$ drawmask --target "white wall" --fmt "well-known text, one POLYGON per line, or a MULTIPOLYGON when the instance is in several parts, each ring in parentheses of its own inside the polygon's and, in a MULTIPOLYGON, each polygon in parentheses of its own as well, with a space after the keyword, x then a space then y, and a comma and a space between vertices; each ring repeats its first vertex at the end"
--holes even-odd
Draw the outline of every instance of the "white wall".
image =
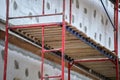
MULTIPOLYGON (((72 15, 74 16, 74 20, 71 21, 75 21, 71 23, 78 28, 80 30, 84 32, 89 36, 99 43, 108 48, 112 51, 114 50, 114 40, 113 27, 112 27, 110 22, 99 0, 73 0, 72 6, 72 15), (94 16, 95 14, 95 10, 96 12, 96 16, 94 16), (86 10, 86 14, 85 12, 86 10), (78 3, 80 4, 77 4, 78 3)), ((42 14, 42 0, 10 0, 10 16, 14 16, 37 15, 35 14, 40 15, 42 14)), ((9 22, 16 24, 30 24, 35 23, 52 22, 61 22, 62 19, 61 16, 54 16, 50 17, 34 18, 22 19, 12 20, 9 22)), ((48 13, 46 14, 54 13, 58 13, 62 12, 62 0, 45 0, 45 14, 48 13)), ((113 4, 107 0, 103 0, 104 3, 111 18, 113 21, 113 4)), ((3 6, 1 7, 0 8, 0 18, 5 19, 5 0, 0 0, 0 6, 3 6)), ((66 0, 66 21, 70 22, 69 21, 69 0, 66 0)), ((120 49, 119 52, 120 54, 120 49)))
MULTIPOLYGON (((75 20, 77 20, 73 23, 76 27, 77 26, 78 29, 83 31, 84 32, 89 36, 94 39, 99 43, 103 45, 112 50, 113 50, 113 46, 109 46, 108 42, 109 40, 109 36, 111 39, 111 45, 113 45, 113 29, 105 13, 101 4, 99 0, 82 0, 80 1, 78 0, 79 2, 80 8, 78 9, 76 9, 76 2, 74 1, 78 1, 76 0, 74 0, 73 7, 74 8, 73 15, 75 16, 75 20), (94 17, 95 12, 94 14, 95 9, 96 11, 96 17, 94 17), (106 26, 106 20, 108 20, 108 24, 106 26), (86 8, 87 12, 87 13, 84 12, 86 8), (82 25, 82 27, 80 27, 80 22, 82 25), (103 24, 102 21, 102 17, 103 19, 103 24), (101 36, 101 41, 100 38, 100 34, 101 36), (86 26, 86 30, 85 32, 85 28, 86 26), (96 39, 95 37, 96 34, 96 39)), ((110 8, 112 12, 112 10, 109 5, 111 4, 109 3, 108 7, 107 5, 108 11, 111 13, 109 14, 113 14, 109 11, 109 7, 110 8)))
MULTIPOLYGON (((73 0, 73 5, 72 3, 73 9, 72 7, 73 11, 72 13, 74 17, 74 21, 72 24, 78 28, 80 30, 84 32, 89 36, 95 40, 99 43, 105 46, 111 50, 113 50, 114 46, 113 29, 110 23, 110 22, 107 17, 99 0, 73 0), (96 17, 94 17, 94 12, 96 9, 96 17), (101 21, 102 15, 103 17, 103 24, 101 21), (108 24, 106 24, 106 21, 108 20, 108 24), (100 38, 100 34, 101 36, 101 41, 100 38), (111 39, 109 42, 109 38, 111 39), (87 13, 84 12, 87 11, 87 13), (76 5, 76 4, 77 4, 77 8, 76 5), (81 23, 81 27, 80 25, 81 23), (96 39, 95 37, 96 35, 96 39)), ((27 56, 22 55, 21 52, 18 52, 14 50, 10 50, 9 48, 9 62, 8 73, 12 75, 8 75, 8 80, 13 80, 14 77, 17 77, 21 79, 22 80, 39 80, 38 76, 38 72, 40 68, 40 66, 39 68, 40 63, 39 61, 27 56), (16 60, 20 63, 19 64, 20 69, 15 69, 14 66, 14 60, 16 60), (26 77, 25 74, 25 69, 28 68, 29 72, 29 77, 26 77), (33 73, 35 74, 32 74, 33 73)), ((36 15, 41 15, 42 13, 42 6, 41 1, 43 0, 10 0, 10 16, 14 16, 33 15, 38 14, 36 15)), ((30 24, 34 23, 51 22, 61 22, 61 16, 58 16, 56 17, 35 18, 31 18, 19 20, 14 20, 10 21, 11 23, 16 24, 30 24)), ((62 12, 62 0, 45 0, 45 13, 58 13, 62 12), (50 6, 50 10, 49 8, 46 8, 50 6)), ((0 0, 0 18, 4 19, 5 21, 6 11, 5 1, 7 0, 0 0)), ((48 65, 50 64, 45 64, 46 68, 45 73, 48 74, 50 73, 50 75, 57 74, 61 71, 60 70, 56 68, 54 70, 53 66, 48 65), (52 71, 53 74, 51 74, 51 72, 52 71), (51 71, 49 70, 51 69, 51 71)), ((108 0, 104 0, 104 2, 111 17, 112 19, 113 17, 113 6, 108 0)), ((66 0, 66 21, 69 21, 69 0, 66 0)), ((0 56, 0 80, 2 80, 3 61, 1 55, 0 56)), ((86 78, 84 79, 84 77, 77 79, 79 78, 75 75, 73 75, 71 80, 87 80, 86 78)), ((119 48, 120 46, 120 28, 119 30, 119 48)), ((3 50, 4 46, 0 45, 0 53, 2 49, 3 50)), ((120 54, 120 47, 119 49, 119 56, 120 54)))
MULTIPOLYGON (((11 45, 9 44, 10 49, 9 47, 8 51, 9 49, 8 60, 8 61, 7 80, 40 80, 39 78, 39 74, 38 74, 40 70, 40 64, 42 62, 37 59, 41 59, 37 56, 36 58, 36 55, 32 55, 34 57, 27 56, 30 55, 32 54, 31 53, 22 49, 18 48, 13 45, 11 45), (17 61, 19 68, 16 68, 15 63, 15 61, 17 61), (28 76, 25 75, 26 71, 27 68, 28 70, 28 76), (17 79, 14 79, 15 78, 17 79)), ((59 69, 60 65, 56 64, 54 64, 51 62, 46 60, 45 64, 43 65, 45 66, 44 71, 44 75, 46 75, 46 74, 50 76, 51 75, 60 75, 61 70, 59 69)), ((3 75, 3 60, 2 56, 4 49, 3 41, 0 41, 0 80, 4 80, 2 79, 3 75)), ((73 72, 71 74, 71 80, 90 80, 90 79, 77 73, 73 72)), ((67 78, 67 72, 65 72, 65 80, 69 80, 67 78)), ((59 80, 57 79, 48 79, 51 80, 59 80)))

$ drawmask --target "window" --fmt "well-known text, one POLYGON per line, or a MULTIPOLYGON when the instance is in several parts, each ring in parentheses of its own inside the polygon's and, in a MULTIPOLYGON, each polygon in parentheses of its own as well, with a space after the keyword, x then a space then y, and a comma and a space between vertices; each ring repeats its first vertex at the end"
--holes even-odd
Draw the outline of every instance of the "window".
POLYGON ((108 19, 107 18, 105 24, 107 27, 108 23, 108 19))
POLYGON ((39 17, 34 18, 36 19, 36 22, 39 22, 39 17))
POLYGON ((101 17, 101 22, 104 26, 104 19, 102 14, 101 17))
POLYGON ((1 51, 2 60, 4 60, 4 50, 1 51))
POLYGON ((47 2, 47 9, 50 10, 50 4, 51 3, 47 2))
POLYGON ((79 8, 79 0, 76 0, 76 8, 80 9, 79 8))
POLYGON ((87 14, 87 8, 84 8, 84 13, 87 14))
POLYGON ((65 19, 67 19, 67 15, 65 15, 65 19))
POLYGON ((110 49, 111 46, 111 38, 109 36, 109 38, 108 45, 110 49))
POLYGON ((14 65, 15 69, 19 69, 19 65, 18 61, 14 60, 14 63, 15 67, 14 65))
POLYGON ((45 80, 49 80, 49 78, 46 78, 50 75, 46 74, 44 75, 46 76, 45 80))
POLYGON ((55 13, 57 13, 57 9, 55 9, 55 13))
POLYGON ((87 32, 87 27, 85 25, 84 30, 86 34, 87 32))
POLYGON ((99 39, 101 42, 102 38, 102 34, 99 35, 99 39))
POLYGON ((25 76, 28 77, 29 75, 28 69, 26 67, 25 72, 25 76))
POLYGON ((17 10, 18 6, 15 0, 13 4, 13 9, 16 10, 17 10))
POLYGON ((94 15, 93 15, 95 19, 96 15, 96 10, 94 10, 94 15))
POLYGON ((15 77, 14 76, 13 80, 21 80, 19 78, 15 77))
MULTIPOLYGON (((29 12, 29 16, 32 16, 32 14, 33 13, 29 12)), ((29 18, 32 19, 32 17, 29 18)))
POLYGON ((75 21, 74 16, 74 15, 72 15, 72 23, 74 23, 74 19, 75 21))
POLYGON ((41 75, 40 70, 38 73, 38 77, 40 80, 41 75))
POLYGON ((94 39, 98 38, 97 37, 97 33, 94 34, 94 39))
POLYGON ((82 23, 79 24, 80 28, 82 28, 82 23))

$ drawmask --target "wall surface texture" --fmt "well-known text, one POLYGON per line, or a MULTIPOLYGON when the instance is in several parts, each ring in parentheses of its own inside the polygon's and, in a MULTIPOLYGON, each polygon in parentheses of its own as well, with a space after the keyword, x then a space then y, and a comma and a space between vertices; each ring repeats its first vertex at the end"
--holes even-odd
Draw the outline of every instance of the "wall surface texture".
MULTIPOLYGON (((90 37, 99 43, 106 47, 112 51, 114 50, 114 37, 113 28, 100 2, 100 0, 72 0, 72 26, 73 24, 76 28, 85 33, 90 37)), ((12 74, 7 76, 7 80, 39 80, 39 76, 38 76, 40 68, 40 61, 34 59, 28 56, 24 56, 21 52, 14 50, 9 49, 9 61, 8 63, 10 67, 8 67, 8 74, 12 74), (19 79, 14 79, 14 78, 18 78, 19 79)), ((10 0, 10 17, 17 16, 40 15, 42 15, 42 0, 10 0)), ((44 23, 51 22, 61 22, 62 20, 62 16, 53 16, 49 17, 41 17, 22 19, 10 20, 10 23, 15 24, 30 24, 41 23, 46 22, 44 23)), ((62 12, 62 0, 45 0, 45 14, 49 14, 60 13, 62 12)), ((60 70, 57 68, 52 68, 54 67, 48 64, 45 64, 46 68, 45 73, 47 75, 52 75, 60 73, 60 70)), ((0 18, 4 20, 5 20, 6 14, 6 0, 0 0, 0 18)), ((108 1, 110 0, 103 0, 103 1, 110 16, 113 21, 113 8, 114 8, 113 4, 108 1)), ((65 18, 68 23, 69 21, 69 0, 66 0, 66 12, 65 18)), ((3 56, 2 58, 3 50, 3 45, 0 45, 0 65, 3 65, 3 56)), ((86 80, 88 79, 84 77, 80 78, 82 76, 75 76, 73 75, 71 80, 86 80)), ((120 55, 120 25, 119 28, 119 37, 118 35, 119 41, 119 57, 120 55)), ((0 80, 2 80, 2 74, 0 71, 0 80)), ((3 70, 3 66, 0 66, 0 70, 3 70)))
MULTIPOLYGON (((113 51, 114 49, 114 37, 113 28, 106 14, 100 1, 101 0, 72 0, 72 24, 80 30, 84 32, 90 37, 92 38, 99 43, 113 51)), ((42 15, 42 0, 10 0, 10 17, 16 16, 20 16, 37 15, 42 15)), ((62 20, 62 16, 52 16, 48 17, 48 16, 46 17, 40 17, 32 18, 22 19, 10 20, 11 23, 16 24, 31 24, 35 23, 52 22, 61 22, 62 20)), ((45 0, 45 5, 44 14, 48 14, 61 13, 62 11, 62 0, 45 0)), ((107 0, 103 0, 105 6, 113 22, 113 15, 114 10, 113 9, 114 7, 112 3, 107 0)), ((5 0, 0 0, 0 6, 3 6, 1 7, 0 8, 0 18, 4 19, 5 21, 5 17, 6 11, 5 12, 6 7, 5 4, 5 0)), ((66 12, 65 10, 66 15, 65 18, 68 23, 69 21, 69 4, 69 0, 66 0, 66 12)), ((119 40, 120 42, 120 38, 119 36, 119 40)), ((120 50, 119 48, 119 52, 120 54, 120 50)), ((120 30, 119 31, 120 33, 120 30)), ((119 45, 120 47, 120 44, 119 45)))
MULTIPOLYGON (((40 66, 41 60, 40 62, 40 57, 37 56, 32 54, 32 53, 29 52, 19 48, 13 45, 10 45, 9 43, 9 48, 8 63, 7 74, 10 74, 8 75, 7 76, 7 80, 40 80, 40 66), (34 57, 31 57, 32 56, 34 57)), ((44 70, 44 74, 45 76, 60 75, 61 71, 60 69, 60 65, 52 63, 52 62, 46 60, 44 66, 45 66, 44 70)), ((3 61, 4 47, 4 42, 2 41, 0 41, 0 80, 4 80, 2 79, 3 77, 3 63, 4 59, 3 61)), ((90 80, 90 79, 84 76, 79 74, 72 71, 71 74, 71 80, 90 80)), ((67 70, 65 73, 65 80, 69 80, 67 78, 67 70)), ((60 80, 58 79, 48 79, 51 80, 60 80)), ((44 80, 48 80, 47 78, 44 80)))

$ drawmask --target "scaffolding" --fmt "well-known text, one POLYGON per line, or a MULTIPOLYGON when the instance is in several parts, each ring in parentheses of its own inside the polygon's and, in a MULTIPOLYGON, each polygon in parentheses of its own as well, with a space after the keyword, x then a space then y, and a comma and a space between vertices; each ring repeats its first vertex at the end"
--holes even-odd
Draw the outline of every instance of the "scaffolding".
MULTIPOLYGON (((9 32, 8 34, 9 29, 14 29, 25 28, 29 28, 42 27, 42 48, 41 52, 42 54, 41 73, 41 80, 44 80, 44 78, 61 78, 59 79, 64 80, 64 73, 65 59, 64 61, 65 53, 64 55, 65 51, 65 33, 66 29, 65 14, 65 0, 63 0, 63 8, 62 13, 50 14, 45 14, 44 8, 45 6, 45 0, 42 1, 42 15, 26 16, 13 17, 9 17, 9 0, 6 0, 6 29, 5 42, 5 46, 4 61, 4 71, 3 80, 6 80, 7 72, 7 68, 8 64, 7 66, 8 56, 8 42, 9 32), (61 75, 57 76, 51 76, 45 77, 44 74, 44 54, 47 52, 53 52, 55 51, 61 51, 61 75), (61 48, 56 49, 46 50, 44 47, 44 28, 46 27, 50 27, 53 26, 62 26, 62 31, 61 36, 62 34, 62 41, 61 48), (24 25, 18 25, 11 27, 9 25, 9 20, 12 19, 19 19, 33 17, 37 17, 50 16, 54 16, 56 15, 62 15, 62 22, 54 23, 51 22, 51 23, 34 24, 24 25)), ((68 80, 70 80, 70 73, 71 67, 75 64, 79 62, 98 62, 107 61, 111 61, 115 64, 116 68, 116 80, 119 80, 119 67, 118 52, 118 5, 119 1, 117 0, 116 0, 114 4, 115 8, 114 9, 114 25, 112 25, 114 28, 114 46, 115 52, 117 57, 115 61, 112 60, 108 58, 93 59, 89 60, 75 60, 68 62, 68 80)), ((72 19, 72 0, 70 0, 70 7, 69 22, 71 25, 72 19)), ((111 19, 109 18, 109 19, 111 23, 111 19)), ((108 18, 109 16, 108 14, 108 18)))
POLYGON ((52 14, 45 14, 44 8, 45 6, 45 0, 42 1, 42 15, 26 16, 10 17, 9 16, 9 0, 6 0, 6 29, 5 44, 5 53, 4 60, 5 58, 4 65, 4 71, 3 80, 6 80, 7 74, 7 69, 8 53, 8 36, 9 32, 8 34, 9 29, 14 29, 25 28, 29 28, 42 27, 42 49, 41 54, 42 52, 41 67, 41 80, 44 80, 45 78, 61 78, 59 79, 64 80, 64 65, 65 65, 64 61, 64 57, 65 43, 65 0, 63 0, 63 11, 62 13, 52 14), (61 59, 61 75, 57 76, 48 76, 46 77, 44 74, 44 70, 43 72, 44 68, 44 54, 47 52, 51 52, 53 51, 61 51, 61 56, 62 54, 61 59), (44 45, 45 47, 44 42, 44 29, 45 27, 58 26, 58 25, 62 27, 62 34, 61 32, 62 36, 62 41, 61 48, 57 49, 47 50, 45 50, 44 45), (22 25, 16 25, 15 27, 15 25, 11 27, 10 25, 9 27, 9 20, 12 19, 19 19, 33 17, 39 17, 50 16, 54 16, 56 15, 62 15, 62 21, 61 23, 57 22, 59 23, 51 23, 53 22, 49 23, 36 24, 22 25))
MULTIPOLYGON (((102 58, 98 59, 100 58, 96 59, 92 59, 88 60, 89 59, 85 60, 75 60, 71 62, 68 62, 68 80, 70 80, 70 72, 71 68, 73 65, 74 64, 81 62, 85 62, 83 63, 88 62, 98 62, 111 61, 116 67, 116 80, 120 80, 119 73, 119 65, 118 50, 118 14, 119 4, 119 0, 111 0, 114 5, 114 24, 112 21, 108 13, 104 4, 102 0, 100 0, 101 3, 103 7, 110 22, 113 28, 114 32, 114 52, 115 52, 117 57, 115 61, 112 60, 107 58, 102 58)), ((72 0, 70 0, 70 17, 72 14, 72 0)), ((72 16, 70 19, 70 24, 71 22, 71 20, 72 16)))

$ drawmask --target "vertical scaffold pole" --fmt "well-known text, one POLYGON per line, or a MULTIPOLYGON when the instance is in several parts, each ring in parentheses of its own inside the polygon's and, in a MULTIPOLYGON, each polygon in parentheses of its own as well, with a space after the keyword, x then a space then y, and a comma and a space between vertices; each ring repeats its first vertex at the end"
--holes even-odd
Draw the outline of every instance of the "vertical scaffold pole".
MULTIPOLYGON (((70 1, 69 5, 70 3, 69 10, 69 23, 72 24, 72 0, 68 0, 70 1)), ((68 80, 72 79, 70 78, 71 68, 70 62, 68 62, 68 80)))
POLYGON ((42 26, 42 58, 41 62, 42 60, 41 65, 41 80, 45 79, 44 78, 44 72, 43 74, 44 68, 44 26, 42 26))
POLYGON ((119 80, 119 66, 118 53, 118 8, 119 0, 116 0, 116 2, 114 6, 115 6, 114 13, 114 22, 115 26, 114 37, 114 47, 117 58, 116 61, 116 80, 119 80))
POLYGON ((6 80, 7 74, 7 69, 8 55, 8 27, 9 21, 8 23, 9 13, 9 0, 6 0, 6 23, 5 30, 6 28, 5 41, 5 45, 4 58, 4 67, 3 80, 6 80))
POLYGON ((68 62, 68 80, 70 80, 70 79, 71 67, 70 62, 68 62))
POLYGON ((65 66, 64 58, 65 46, 65 0, 63 0, 63 13, 62 26, 62 51, 61 64, 62 71, 61 76, 62 80, 64 80, 64 64, 65 66))
MULTIPOLYGON (((41 67, 41 80, 45 79, 44 78, 44 26, 42 26, 42 53, 40 54, 42 54, 41 67)), ((45 0, 43 0, 42 3, 42 15, 44 15, 44 8, 45 0)))

